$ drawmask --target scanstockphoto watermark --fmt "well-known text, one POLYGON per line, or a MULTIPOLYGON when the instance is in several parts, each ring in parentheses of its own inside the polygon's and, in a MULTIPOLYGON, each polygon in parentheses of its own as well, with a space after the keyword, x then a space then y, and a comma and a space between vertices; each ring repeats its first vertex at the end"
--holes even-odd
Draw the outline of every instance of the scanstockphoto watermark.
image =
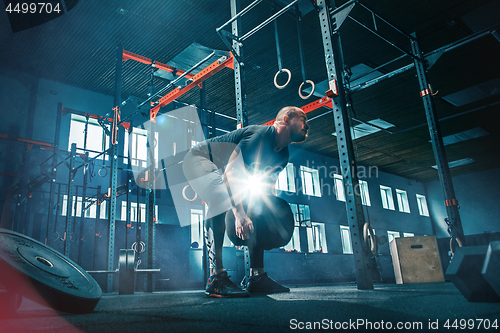
POLYGON ((292 330, 337 330, 341 331, 352 330, 368 330, 373 331, 378 330, 382 331, 393 330, 421 330, 425 328, 432 328, 431 322, 425 325, 423 322, 395 322, 381 320, 379 321, 372 321, 365 319, 361 319, 345 321, 337 321, 329 319, 323 319, 320 321, 300 321, 296 319, 291 319, 288 327, 292 330))
POLYGON ((362 319, 343 321, 337 321, 329 319, 323 319, 320 321, 300 321, 296 319, 291 319, 288 327, 292 330, 312 330, 316 331, 323 330, 330 330, 346 331, 351 330, 374 331, 419 331, 423 330, 428 331, 445 331, 466 330, 499 331, 498 319, 491 320, 479 318, 469 319, 462 318, 460 319, 448 319, 444 320, 436 319, 429 319, 426 321, 414 321, 398 322, 379 320, 381 321, 373 321, 366 319, 362 319))

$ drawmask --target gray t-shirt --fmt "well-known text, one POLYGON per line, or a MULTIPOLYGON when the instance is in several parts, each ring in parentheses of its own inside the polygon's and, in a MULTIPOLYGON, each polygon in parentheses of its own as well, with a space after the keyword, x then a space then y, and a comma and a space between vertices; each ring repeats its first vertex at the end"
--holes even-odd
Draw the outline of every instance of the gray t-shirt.
POLYGON ((256 172, 265 173, 270 176, 269 182, 276 182, 277 173, 282 170, 287 165, 289 157, 288 147, 284 147, 278 152, 274 151, 276 136, 276 130, 274 126, 252 125, 244 128, 235 130, 220 136, 206 140, 191 149, 191 154, 210 158, 213 163, 220 169, 225 168, 233 151, 237 150, 243 158, 244 164, 248 171, 252 173, 256 172))

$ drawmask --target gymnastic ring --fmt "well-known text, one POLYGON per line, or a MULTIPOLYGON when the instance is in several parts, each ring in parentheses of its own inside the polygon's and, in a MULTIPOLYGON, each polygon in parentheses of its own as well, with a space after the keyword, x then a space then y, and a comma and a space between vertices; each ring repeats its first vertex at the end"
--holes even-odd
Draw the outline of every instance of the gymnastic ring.
POLYGON ((289 83, 291 79, 291 74, 290 70, 286 69, 282 69, 275 74, 274 81, 275 86, 279 89, 284 89, 289 83), (278 75, 283 72, 286 72, 288 74, 288 78, 287 82, 283 85, 282 86, 278 85, 277 80, 278 75))
POLYGON ((183 198, 188 201, 191 202, 192 202, 197 199, 197 194, 195 191, 195 195, 192 199, 188 199, 186 196, 186 193, 185 192, 188 187, 190 187, 190 185, 186 185, 183 189, 182 192, 183 198))
POLYGON ((60 239, 60 234, 56 231, 54 231, 51 236, 52 241, 56 241, 60 239))
POLYGON ((108 172, 107 168, 104 166, 103 166, 99 169, 98 174, 99 176, 103 178, 107 176, 108 172), (105 171, 104 175, 101 174, 101 170, 105 170, 105 171))
MULTIPOLYGON (((453 238, 450 238, 450 251, 452 255, 453 256, 454 256, 453 243, 453 238)), ((464 246, 463 245, 459 238, 458 237, 454 239, 456 240, 456 241, 459 246, 460 247, 464 246)))
POLYGON ((368 244, 372 253, 372 254, 376 254, 378 249, 378 248, 373 229, 370 224, 371 223, 366 222, 363 227, 363 237, 365 242, 368 247, 368 244), (367 243, 368 239, 368 234, 370 234, 370 244, 367 243))
POLYGON ((71 242, 76 242, 78 241, 78 237, 75 236, 77 236, 76 233, 71 233, 69 236, 70 243, 71 242))
POLYGON ((299 96, 303 99, 307 99, 312 96, 315 90, 315 86, 314 82, 310 80, 307 80, 304 82, 303 81, 299 87, 298 92, 299 96), (303 95, 301 91, 304 83, 308 83, 311 85, 311 92, 306 96, 303 95))
POLYGON ((141 253, 145 252, 145 243, 142 241, 140 241, 140 249, 138 253, 137 248, 137 242, 135 242, 131 245, 131 249, 135 251, 134 252, 141 254, 141 253))

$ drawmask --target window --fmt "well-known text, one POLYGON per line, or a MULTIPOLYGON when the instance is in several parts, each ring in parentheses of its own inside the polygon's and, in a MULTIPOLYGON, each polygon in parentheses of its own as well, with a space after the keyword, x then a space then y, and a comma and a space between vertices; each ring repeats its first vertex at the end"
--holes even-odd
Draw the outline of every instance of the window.
POLYGON ((359 179, 360 195, 362 200, 362 204, 367 206, 371 206, 371 203, 368 189, 368 185, 366 181, 360 180, 359 179))
POLYGON ((342 176, 340 175, 335 174, 334 176, 334 180, 335 190, 337 200, 342 201, 346 201, 344 188, 342 176))
MULTIPOLYGON (((127 157, 132 157, 131 165, 145 168, 147 165, 148 154, 147 139, 147 131, 143 129, 139 128, 133 128, 132 133, 125 131, 124 148, 124 163, 128 163, 127 157)), ((154 149, 154 153, 155 165, 158 169, 158 144, 159 136, 158 132, 155 132, 154 149)))
POLYGON ((410 213, 410 211, 408 199, 406 191, 396 189, 397 198, 399 211, 402 212, 410 213))
POLYGON ((290 251, 295 251, 300 252, 300 232, 299 227, 304 223, 310 222, 310 213, 308 205, 301 205, 290 203, 291 210, 294 216, 295 224, 294 232, 290 241, 284 248, 285 250, 290 251))
POLYGON ((301 165, 300 170, 301 170, 302 188, 304 194, 314 196, 321 197, 320 185, 319 178, 319 174, 318 170, 312 169, 301 165))
MULTIPOLYGON (((130 205, 130 222, 137 222, 137 213, 138 211, 136 202, 131 202, 130 205)), ((146 204, 144 203, 140 203, 139 205, 141 213, 141 223, 145 223, 146 221, 146 204)), ((126 201, 122 201, 121 206, 121 220, 125 221, 127 217, 126 215, 127 203, 126 201)), ((155 205, 155 217, 157 218, 156 223, 159 223, 158 218, 158 205, 155 205)))
POLYGON ((295 226, 294 231, 292 237, 290 241, 284 248, 287 251, 295 251, 300 252, 300 236, 299 227, 295 226))
POLYGON ((380 189, 382 202, 383 208, 386 209, 395 210, 394 202, 391 188, 386 186, 380 185, 380 189))
POLYGON ((286 167, 280 172, 276 183, 276 189, 278 190, 291 192, 295 192, 294 168, 292 163, 288 163, 286 167))
POLYGON ((327 253, 327 248, 325 231, 325 227, 324 223, 319 223, 313 222, 311 228, 307 228, 308 244, 310 252, 314 252, 327 253))
POLYGON ((100 204, 100 214, 99 218, 102 219, 106 219, 108 218, 107 201, 102 201, 100 204))
POLYGON ((349 227, 345 226, 340 226, 341 236, 343 253, 346 254, 353 254, 353 250, 352 248, 350 232, 349 227))
MULTIPOLYGON (((81 215, 82 198, 73 196, 72 207, 70 208, 71 212, 71 216, 75 216, 80 217, 81 215), (76 214, 75 211, 75 199, 76 201, 76 214)), ((64 216, 68 215, 67 214, 68 195, 63 195, 63 199, 61 215, 64 216)))
MULTIPOLYGON (((106 150, 108 146, 108 141, 103 129, 95 119, 89 118, 88 121, 87 133, 85 133, 85 126, 87 121, 86 117, 78 115, 71 114, 70 131, 68 149, 70 151, 72 143, 76 143, 77 148, 92 150, 97 152, 101 152, 106 150)), ((89 152, 89 158, 95 157, 99 153, 89 152)), ((103 154, 97 159, 102 159, 103 154)))
POLYGON ((400 233, 399 232, 391 231, 387 231, 388 236, 388 240, 389 244, 391 243, 393 239, 398 238, 400 237, 400 233))
POLYGON ((414 237, 414 233, 403 233, 403 237, 414 237))
POLYGON ((311 226, 310 210, 309 205, 295 204, 292 203, 288 205, 290 205, 292 212, 294 215, 295 225, 297 226, 301 226, 306 227, 311 226))
POLYGON ((416 194, 418 207, 419 209, 419 214, 422 216, 429 216, 428 205, 427 207, 426 197, 422 195, 416 194))
MULTIPOLYGON (((136 202, 131 202, 130 205, 130 222, 137 222, 138 218, 137 213, 138 213, 137 204, 136 202)), ((146 204, 144 203, 140 203, 139 205, 141 214, 140 219, 141 222, 145 222, 146 218, 146 204)), ((121 206, 121 218, 122 220, 126 220, 126 215, 127 203, 126 201, 122 201, 121 206)))
POLYGON ((195 248, 197 247, 192 244, 197 244, 199 248, 203 247, 203 210, 191 209, 191 245, 194 249, 195 248))
MULTIPOLYGON (((95 202, 95 199, 87 198, 88 202, 87 200, 83 205, 82 201, 82 197, 77 197, 73 196, 73 206, 71 209, 71 216, 75 216, 75 208, 74 204, 76 199, 76 216, 81 217, 82 208, 83 209, 87 208, 84 213, 84 217, 89 218, 96 218, 97 206, 97 202, 95 202)), ((61 215, 66 217, 67 211, 67 195, 62 195, 61 215)), ((100 219, 106 219, 107 217, 106 204, 106 200, 101 203, 100 219)))

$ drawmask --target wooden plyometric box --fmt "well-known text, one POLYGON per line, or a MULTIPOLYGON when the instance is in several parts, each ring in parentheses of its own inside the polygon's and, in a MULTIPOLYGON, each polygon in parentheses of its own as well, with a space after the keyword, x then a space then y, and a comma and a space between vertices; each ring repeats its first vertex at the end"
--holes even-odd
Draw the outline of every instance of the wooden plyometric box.
POLYGON ((435 236, 422 236, 420 237, 410 237, 396 238, 390 242, 390 246, 395 275, 397 284, 418 283, 444 282, 444 275, 442 269, 436 238, 435 236))

